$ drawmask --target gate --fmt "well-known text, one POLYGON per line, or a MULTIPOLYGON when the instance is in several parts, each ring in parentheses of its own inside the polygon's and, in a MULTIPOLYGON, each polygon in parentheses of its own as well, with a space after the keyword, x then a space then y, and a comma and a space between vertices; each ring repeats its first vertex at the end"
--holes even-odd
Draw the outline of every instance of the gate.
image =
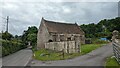
POLYGON ((113 43, 113 49, 114 55, 119 64, 120 64, 120 45, 116 43, 113 43))

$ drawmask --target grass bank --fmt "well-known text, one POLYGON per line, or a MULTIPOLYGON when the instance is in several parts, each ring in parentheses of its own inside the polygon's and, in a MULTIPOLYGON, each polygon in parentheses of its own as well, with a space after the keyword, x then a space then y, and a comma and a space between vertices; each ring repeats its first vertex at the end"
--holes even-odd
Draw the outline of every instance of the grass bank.
POLYGON ((111 57, 107 58, 105 66, 105 68, 120 68, 120 64, 118 64, 118 63, 115 58, 116 57, 111 57))
POLYGON ((64 56, 62 52, 58 52, 50 50, 42 49, 34 52, 35 56, 34 57, 35 59, 43 61, 56 60, 61 60, 74 58, 78 56, 86 54, 104 45, 102 44, 85 44, 80 46, 82 47, 79 49, 81 49, 81 53, 73 53, 69 54, 65 53, 64 56))
POLYGON ((52 50, 41 49, 41 50, 36 51, 35 54, 34 58, 40 60, 44 61, 55 60, 61 60, 73 58, 73 57, 81 55, 79 53, 69 54, 65 53, 63 57, 63 53, 61 52, 52 51, 52 50))

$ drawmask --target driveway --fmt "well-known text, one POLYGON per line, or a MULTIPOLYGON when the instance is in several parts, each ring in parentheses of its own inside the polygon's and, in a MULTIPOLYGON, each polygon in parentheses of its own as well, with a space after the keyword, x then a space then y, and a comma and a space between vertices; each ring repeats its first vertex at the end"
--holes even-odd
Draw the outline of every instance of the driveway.
POLYGON ((87 54, 82 56, 77 57, 77 58, 65 60, 53 61, 44 61, 46 62, 35 60, 31 60, 33 61, 29 62, 28 66, 104 66, 106 58, 113 55, 112 45, 110 44, 106 44, 108 45, 105 45, 87 54))
POLYGON ((17 52, 3 58, 2 59, 2 65, 5 66, 26 66, 30 59, 31 59, 32 55, 32 51, 29 49, 24 49, 22 50, 21 50, 17 52))

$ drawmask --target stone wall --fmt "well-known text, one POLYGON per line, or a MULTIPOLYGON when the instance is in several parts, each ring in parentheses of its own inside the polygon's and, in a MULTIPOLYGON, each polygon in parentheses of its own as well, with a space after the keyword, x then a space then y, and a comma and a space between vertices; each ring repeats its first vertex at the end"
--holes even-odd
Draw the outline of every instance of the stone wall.
POLYGON ((44 43, 48 42, 48 40, 50 37, 49 33, 44 23, 44 21, 42 21, 38 31, 37 40, 37 47, 38 49, 43 48, 45 48, 44 43))
POLYGON ((80 52, 79 48, 80 50, 80 45, 76 45, 76 42, 74 41, 64 41, 62 42, 51 42, 45 43, 45 48, 48 49, 59 51, 65 50, 63 51, 66 53, 76 53, 80 52))
MULTIPOLYGON (((37 49, 44 48, 45 48, 45 43, 49 43, 52 44, 52 42, 61 42, 60 44, 64 45, 62 43, 62 42, 65 42, 65 45, 66 44, 71 44, 70 48, 73 44, 78 45, 76 47, 81 45, 79 44, 85 44, 85 36, 80 34, 70 34, 58 33, 52 32, 48 32, 48 30, 43 19, 42 20, 38 31, 37 38, 37 49), (74 43, 70 43, 69 41, 76 41, 74 43), (69 42, 67 43, 65 41, 69 42)), ((54 46, 55 43, 52 45, 49 46, 54 46)))
POLYGON ((80 38, 81 44, 85 44, 85 35, 81 35, 80 38))

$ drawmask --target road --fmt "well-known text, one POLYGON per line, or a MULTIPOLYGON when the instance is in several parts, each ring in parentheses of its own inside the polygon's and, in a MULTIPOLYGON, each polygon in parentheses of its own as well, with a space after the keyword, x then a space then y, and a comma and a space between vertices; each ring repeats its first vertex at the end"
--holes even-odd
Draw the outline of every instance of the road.
POLYGON ((29 61, 32 57, 32 51, 29 49, 24 49, 22 50, 21 50, 17 52, 3 58, 2 59, 2 66, 26 66, 29 61))
POLYGON ((2 67, 2 58, 0 58, 0 68, 2 67))
POLYGON ((77 57, 77 58, 67 60, 53 61, 44 61, 46 62, 35 60, 31 60, 31 62, 29 62, 28 66, 104 66, 106 58, 113 55, 112 45, 111 44, 107 44, 107 45, 101 47, 85 55, 77 57))

